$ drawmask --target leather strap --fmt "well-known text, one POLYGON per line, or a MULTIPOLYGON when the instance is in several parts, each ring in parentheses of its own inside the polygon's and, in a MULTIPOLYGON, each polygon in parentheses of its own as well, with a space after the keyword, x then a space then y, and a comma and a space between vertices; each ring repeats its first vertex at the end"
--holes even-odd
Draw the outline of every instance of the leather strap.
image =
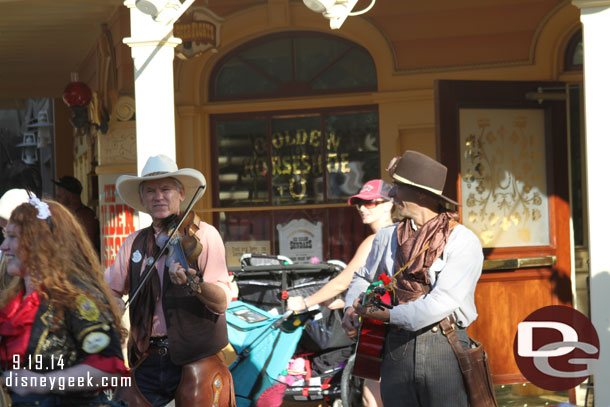
POLYGON ((449 343, 458 361, 461 370, 463 374, 468 374, 466 373, 472 370, 470 358, 460 342, 455 331, 455 319, 452 314, 444 319, 439 323, 442 333, 446 336, 449 343))
POLYGON ((464 349, 457 336, 455 329, 455 320, 452 315, 439 322, 443 335, 444 333, 457 358, 463 378, 465 387, 469 400, 469 405, 473 407, 496 407, 498 406, 493 387, 493 379, 491 375, 484 351, 481 345, 473 339, 469 340, 477 346, 472 349, 464 349))
POLYGON ((459 340, 455 331, 455 319, 452 314, 444 319, 438 324, 440 327, 442 332, 447 338, 449 343, 458 359, 458 362, 462 371, 470 365, 468 358, 462 345, 459 340))

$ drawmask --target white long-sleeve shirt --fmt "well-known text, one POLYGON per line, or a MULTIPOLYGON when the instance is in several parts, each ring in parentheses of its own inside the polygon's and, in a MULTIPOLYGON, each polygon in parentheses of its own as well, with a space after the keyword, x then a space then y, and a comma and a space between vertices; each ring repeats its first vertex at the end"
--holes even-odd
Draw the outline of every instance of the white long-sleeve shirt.
MULTIPOLYGON (((442 254, 432 265, 428 272, 432 287, 429 293, 411 302, 396 306, 390 310, 390 323, 404 329, 415 331, 437 322, 453 313, 460 327, 468 327, 478 316, 474 300, 475 288, 482 271, 483 257, 481 242, 474 233, 463 225, 458 225, 452 230, 442 254)), ((346 306, 351 306, 356 298, 369 287, 369 281, 376 281, 382 272, 392 277, 394 270, 394 261, 398 246, 396 234, 396 224, 379 230, 376 235, 365 264, 354 276, 346 296, 346 306)))

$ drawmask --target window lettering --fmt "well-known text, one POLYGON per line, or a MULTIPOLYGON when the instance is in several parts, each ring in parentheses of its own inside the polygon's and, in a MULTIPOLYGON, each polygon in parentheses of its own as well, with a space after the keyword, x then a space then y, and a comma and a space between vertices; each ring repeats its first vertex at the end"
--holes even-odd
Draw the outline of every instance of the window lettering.
POLYGON ((240 117, 233 120, 217 122, 218 149, 219 198, 220 206, 277 205, 288 205, 296 203, 322 203, 326 199, 333 202, 342 202, 357 192, 363 181, 379 177, 378 142, 378 121, 376 112, 365 108, 362 112, 309 114, 305 115, 270 115, 265 118, 244 119, 240 117), (322 129, 323 122, 326 128, 322 129))

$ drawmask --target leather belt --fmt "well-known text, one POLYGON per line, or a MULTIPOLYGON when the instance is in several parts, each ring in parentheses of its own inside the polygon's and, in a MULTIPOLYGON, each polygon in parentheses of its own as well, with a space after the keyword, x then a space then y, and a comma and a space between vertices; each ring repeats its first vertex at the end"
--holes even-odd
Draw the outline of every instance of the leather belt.
POLYGON ((149 347, 147 351, 148 354, 153 354, 163 356, 167 355, 169 352, 169 345, 167 336, 162 336, 160 337, 151 337, 149 347))
MULTIPOLYGON (((406 335, 407 332, 412 334, 419 335, 430 331, 433 333, 441 332, 442 330, 440 326, 441 320, 439 322, 429 325, 416 331, 409 331, 405 329, 401 328, 393 327, 389 328, 398 331, 404 331, 406 335)), ((454 316, 452 314, 442 320, 448 320, 451 325, 456 329, 462 329, 457 324, 454 316)))
POLYGON ((167 346, 168 344, 168 337, 166 336, 156 336, 154 337, 150 337, 150 344, 153 345, 163 345, 167 346))

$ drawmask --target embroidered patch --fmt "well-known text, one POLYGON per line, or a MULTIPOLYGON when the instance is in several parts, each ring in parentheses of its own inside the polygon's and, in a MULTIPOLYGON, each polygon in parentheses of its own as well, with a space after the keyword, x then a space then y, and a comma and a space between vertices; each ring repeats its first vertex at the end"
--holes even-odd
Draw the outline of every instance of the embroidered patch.
POLYGON ((139 250, 137 250, 132 254, 132 258, 131 261, 135 263, 139 263, 142 259, 142 255, 139 250))
POLYGON ((100 332, 91 332, 83 339, 82 348, 86 353, 93 354, 98 353, 102 350, 107 347, 110 342, 110 336, 104 333, 100 332))
POLYGON ((83 294, 81 294, 76 297, 77 308, 80 314, 85 320, 90 321, 95 321, 99 319, 100 313, 97 307, 93 301, 83 294))

